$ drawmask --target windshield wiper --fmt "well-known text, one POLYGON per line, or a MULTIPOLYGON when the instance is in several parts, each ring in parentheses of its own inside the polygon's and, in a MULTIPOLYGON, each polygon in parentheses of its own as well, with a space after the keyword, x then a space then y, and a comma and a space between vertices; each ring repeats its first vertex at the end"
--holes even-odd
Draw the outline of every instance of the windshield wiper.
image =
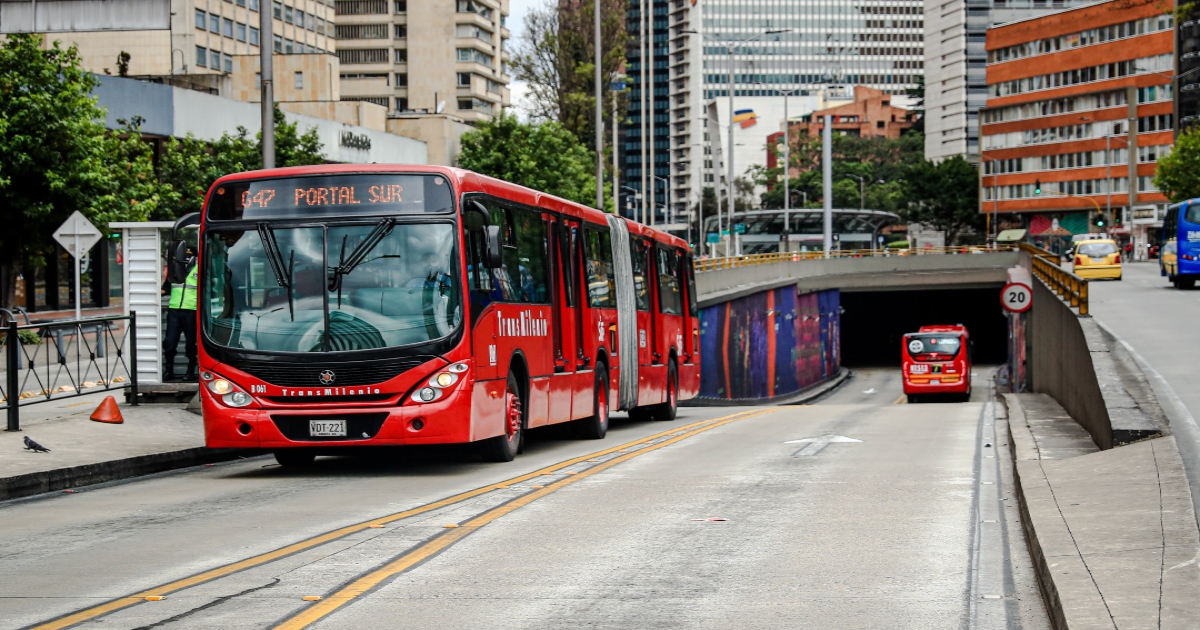
POLYGON ((277 281, 278 285, 285 288, 291 320, 294 321, 294 296, 293 292, 294 250, 290 251, 290 262, 285 272, 283 258, 273 233, 266 222, 259 222, 256 227, 264 247, 268 262, 277 281))
POLYGON ((331 269, 332 277, 329 281, 328 290, 332 291, 336 290, 340 291, 342 277, 349 274, 364 261, 366 257, 384 238, 390 234, 396 223, 394 218, 389 217, 381 220, 372 230, 354 249, 347 257, 345 250, 345 238, 340 256, 339 265, 331 269))

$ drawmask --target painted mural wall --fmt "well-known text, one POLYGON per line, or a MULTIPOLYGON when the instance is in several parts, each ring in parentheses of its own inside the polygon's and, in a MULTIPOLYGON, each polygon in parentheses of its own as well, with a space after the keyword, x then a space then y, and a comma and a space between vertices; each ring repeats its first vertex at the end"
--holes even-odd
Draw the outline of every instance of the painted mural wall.
POLYGON ((793 286, 758 293, 702 309, 700 313, 702 365, 700 397, 727 401, 772 399, 787 396, 836 375, 840 369, 840 295, 837 289, 798 295, 793 286))

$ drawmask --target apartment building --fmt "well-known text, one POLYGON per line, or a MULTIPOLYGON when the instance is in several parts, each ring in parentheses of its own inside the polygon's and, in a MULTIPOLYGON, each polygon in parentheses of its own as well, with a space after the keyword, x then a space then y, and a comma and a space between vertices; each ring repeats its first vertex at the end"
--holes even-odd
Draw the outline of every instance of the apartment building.
POLYGON ((385 107, 395 115, 453 115, 469 124, 497 115, 510 104, 509 77, 504 68, 511 58, 505 48, 510 35, 505 25, 509 0, 334 0, 342 100, 370 102, 385 107))
POLYGON ((1173 143, 1173 19, 1169 10, 1155 3, 1132 5, 1122 0, 1110 0, 994 27, 987 30, 986 108, 981 111, 981 212, 1019 219, 1033 238, 1099 231, 1131 236, 1144 244, 1150 223, 1137 220, 1148 213, 1152 219, 1167 199, 1152 185, 1156 161, 1170 151, 1173 143), (1097 219, 1105 218, 1102 231, 1097 219))
POLYGON ((1092 0, 925 0, 925 11, 925 154, 928 159, 939 160, 960 154, 973 162, 979 160, 979 111, 987 101, 986 67, 987 59, 985 44, 989 27, 1059 11, 1063 9, 1093 3, 1092 0))
POLYGON ((169 28, 152 30, 97 30, 53 33, 46 36, 47 43, 57 40, 78 46, 85 68, 98 74, 118 74, 118 58, 123 52, 128 54, 127 76, 136 77, 164 77, 167 82, 205 86, 225 96, 233 86, 228 79, 235 69, 234 57, 258 54, 260 42, 260 3, 271 2, 270 9, 273 13, 273 49, 279 55, 331 55, 336 49, 334 34, 334 0, 172 0, 169 28))
POLYGON ((755 118, 770 121, 762 126, 739 124, 735 129, 733 147, 725 147, 724 154, 733 160, 734 177, 742 177, 750 166, 763 163, 763 148, 783 117, 783 92, 792 94, 789 116, 802 115, 821 106, 831 86, 862 85, 890 96, 900 105, 906 104, 905 91, 917 85, 925 60, 923 35, 924 27, 923 0, 849 0, 838 4, 819 0, 768 0, 752 3, 736 0, 672 0, 663 3, 661 25, 668 32, 662 59, 662 86, 668 106, 662 111, 670 152, 663 169, 670 174, 672 203, 682 208, 694 205, 705 186, 723 186, 723 170, 710 159, 713 143, 728 143, 728 124, 733 115, 728 106, 730 74, 733 80, 734 109, 753 111, 755 118), (716 122, 705 123, 710 107, 716 111, 716 122))

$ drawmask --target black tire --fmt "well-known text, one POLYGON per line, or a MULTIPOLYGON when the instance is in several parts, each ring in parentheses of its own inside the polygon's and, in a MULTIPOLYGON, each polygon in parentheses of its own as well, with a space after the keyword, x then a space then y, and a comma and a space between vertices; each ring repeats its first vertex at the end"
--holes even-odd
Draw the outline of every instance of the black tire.
POLYGON ((919 395, 915 394, 907 394, 907 404, 917 404, 921 402, 919 395))
POLYGON ((589 417, 581 419, 576 421, 576 436, 582 439, 603 439, 606 435, 609 425, 609 381, 607 367, 602 363, 597 363, 595 371, 595 393, 593 401, 593 414, 589 417))
POLYGON ((282 449, 274 451, 274 456, 277 462, 281 467, 294 469, 307 467, 312 465, 315 459, 315 453, 311 450, 299 448, 291 448, 289 449, 282 449))
POLYGON ((485 461, 501 463, 512 461, 521 450, 527 418, 527 409, 520 381, 514 373, 510 372, 507 381, 504 399, 505 433, 478 442, 478 451, 485 461))
POLYGON ((1192 277, 1181 278, 1177 277, 1177 287, 1183 290, 1191 290, 1195 288, 1196 278, 1192 277))
POLYGON ((668 364, 667 379, 667 401, 658 405, 652 406, 652 416, 654 420, 661 421, 674 421, 677 415, 678 403, 678 375, 675 361, 671 360, 668 364))

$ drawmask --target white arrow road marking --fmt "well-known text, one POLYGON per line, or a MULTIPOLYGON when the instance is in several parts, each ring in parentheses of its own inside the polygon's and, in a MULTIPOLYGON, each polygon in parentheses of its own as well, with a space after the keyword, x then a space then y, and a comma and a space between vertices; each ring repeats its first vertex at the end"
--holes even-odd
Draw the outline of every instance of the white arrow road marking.
POLYGON ((831 434, 820 436, 800 439, 784 442, 788 444, 806 443, 806 446, 793 453, 793 456, 805 457, 806 456, 815 456, 831 443, 861 443, 862 440, 831 434))
POLYGON ((867 394, 868 395, 873 394, 877 392, 877 388, 871 388, 863 391, 863 394, 867 394))

